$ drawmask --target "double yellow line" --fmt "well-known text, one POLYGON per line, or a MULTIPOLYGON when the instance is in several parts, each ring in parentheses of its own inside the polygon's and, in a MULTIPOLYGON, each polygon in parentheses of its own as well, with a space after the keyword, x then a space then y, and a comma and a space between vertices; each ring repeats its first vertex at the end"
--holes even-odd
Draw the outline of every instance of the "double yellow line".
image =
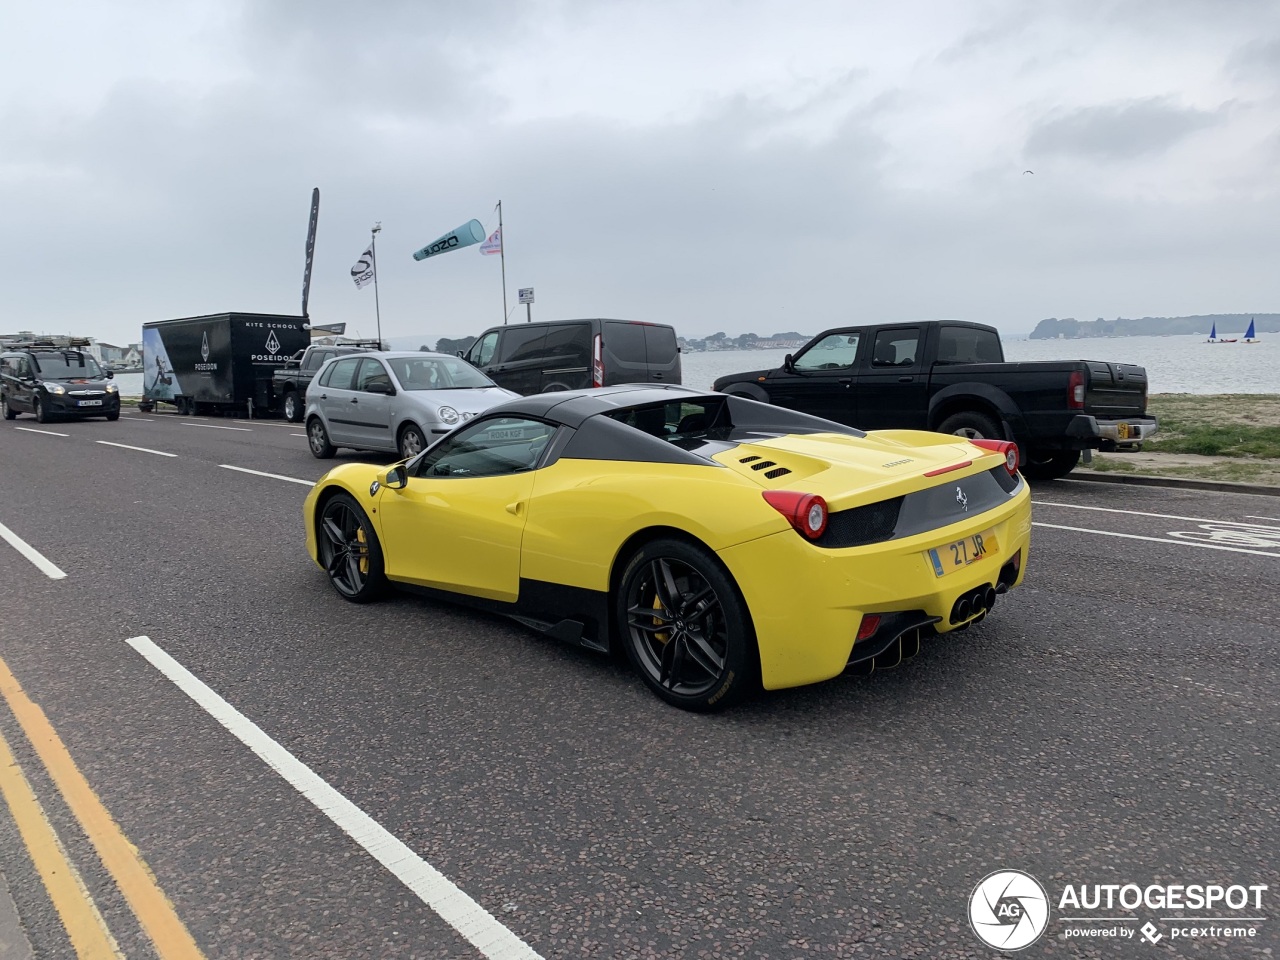
MULTIPOLYGON (((78 768, 40 707, 30 700, 4 661, 0 658, 0 693, 62 796, 153 945, 160 960, 205 960, 203 955, 135 846, 128 840, 78 768)), ((124 960, 122 954, 47 817, 4 736, 0 732, 0 788, 27 849, 80 960, 124 960)))

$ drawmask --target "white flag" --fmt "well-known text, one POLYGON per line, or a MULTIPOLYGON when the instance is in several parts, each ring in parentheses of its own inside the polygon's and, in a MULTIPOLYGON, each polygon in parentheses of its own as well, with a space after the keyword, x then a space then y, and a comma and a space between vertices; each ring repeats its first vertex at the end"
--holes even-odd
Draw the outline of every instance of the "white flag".
POLYGON ((351 269, 351 276, 357 288, 362 288, 374 279, 376 270, 373 245, 371 244, 351 269))
POLYGON ((479 250, 484 255, 502 254, 501 228, 498 228, 481 244, 479 250))

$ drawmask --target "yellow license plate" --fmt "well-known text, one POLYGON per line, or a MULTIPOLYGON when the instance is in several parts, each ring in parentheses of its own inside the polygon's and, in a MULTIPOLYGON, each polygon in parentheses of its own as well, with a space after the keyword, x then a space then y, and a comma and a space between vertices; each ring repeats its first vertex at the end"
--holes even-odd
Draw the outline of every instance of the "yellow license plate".
POLYGON ((1130 436, 1130 425, 1126 422, 1121 422, 1117 424, 1118 438, 1122 440, 1128 439, 1130 436))
POLYGON ((999 550, 994 530, 989 529, 960 540, 926 551, 936 576, 941 577, 971 564, 999 550))

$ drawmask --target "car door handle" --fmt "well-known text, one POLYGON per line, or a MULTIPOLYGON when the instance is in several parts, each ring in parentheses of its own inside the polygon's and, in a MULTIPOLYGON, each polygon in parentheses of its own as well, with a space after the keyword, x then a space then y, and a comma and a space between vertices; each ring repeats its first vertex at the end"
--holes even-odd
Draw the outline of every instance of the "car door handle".
POLYGON ((321 400, 327 400, 327 394, 322 394, 320 397, 321 400))
POLYGON ((505 506, 506 511, 514 516, 519 516, 523 508, 523 501, 516 501, 505 506))
POLYGON ((352 397, 354 398, 351 398, 350 402, 354 404, 358 403, 358 398, 352 397))
POLYGON ((898 378, 898 382, 903 383, 909 383, 914 381, 914 376, 904 376, 898 378))
POLYGON ((838 383, 848 386, 852 383, 852 378, 839 378, 838 383))

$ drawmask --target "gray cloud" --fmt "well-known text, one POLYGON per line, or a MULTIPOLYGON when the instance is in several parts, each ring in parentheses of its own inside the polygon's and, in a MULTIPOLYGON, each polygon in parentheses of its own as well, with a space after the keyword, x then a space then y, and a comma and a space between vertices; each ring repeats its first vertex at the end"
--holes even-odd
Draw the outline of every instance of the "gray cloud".
POLYGON ((1214 126, 1222 121, 1225 108, 1211 112, 1176 106, 1170 97, 1156 97, 1137 101, 1088 107, 1045 118, 1032 125, 1027 139, 1026 154, 1032 159, 1067 155, 1124 160, 1162 152, 1193 133, 1214 126))

